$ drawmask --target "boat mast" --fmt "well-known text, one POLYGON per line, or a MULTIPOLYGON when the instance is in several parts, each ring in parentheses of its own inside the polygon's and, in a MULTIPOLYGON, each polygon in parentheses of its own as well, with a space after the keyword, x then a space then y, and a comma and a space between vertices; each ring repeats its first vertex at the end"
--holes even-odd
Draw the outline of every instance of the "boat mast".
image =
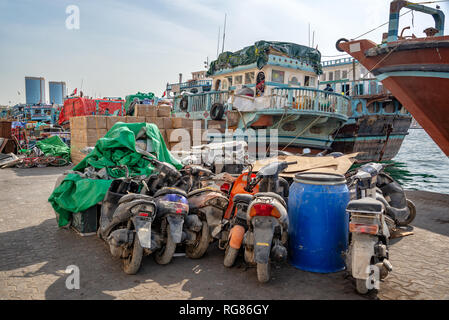
POLYGON ((219 52, 220 40, 220 36, 221 30, 219 26, 218 35, 217 50, 217 58, 218 60, 219 52))
POLYGON ((224 52, 225 36, 226 26, 226 22, 227 14, 225 13, 224 27, 223 36, 222 49, 222 53, 224 52))

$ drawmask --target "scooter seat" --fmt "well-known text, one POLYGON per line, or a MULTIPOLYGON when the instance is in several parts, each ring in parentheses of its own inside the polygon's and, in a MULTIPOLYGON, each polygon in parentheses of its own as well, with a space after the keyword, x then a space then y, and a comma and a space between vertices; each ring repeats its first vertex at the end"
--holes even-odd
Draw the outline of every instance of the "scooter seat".
POLYGON ((271 192, 259 192, 254 195, 255 198, 262 197, 271 197, 277 199, 283 206, 287 208, 287 205, 283 197, 278 194, 271 192))
POLYGON ((354 212, 364 212, 381 213, 383 209, 383 203, 378 200, 371 198, 361 198, 363 199, 359 199, 350 201, 347 207, 347 211, 354 212))
POLYGON ((130 202, 136 200, 143 200, 154 201, 153 197, 146 195, 141 194, 137 194, 131 193, 133 194, 124 195, 126 196, 121 197, 118 203, 120 204, 130 202))
POLYGON ((253 200, 254 196, 250 194, 236 194, 233 199, 233 202, 236 203, 243 202, 248 204, 253 200))

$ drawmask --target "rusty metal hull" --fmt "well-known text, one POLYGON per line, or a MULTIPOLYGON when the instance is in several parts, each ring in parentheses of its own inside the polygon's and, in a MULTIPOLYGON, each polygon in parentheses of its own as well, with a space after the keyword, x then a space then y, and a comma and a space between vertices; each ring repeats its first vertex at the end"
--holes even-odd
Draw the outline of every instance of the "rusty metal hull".
POLYGON ((340 44, 340 48, 352 56, 381 80, 383 84, 407 109, 438 145, 447 156, 449 155, 449 36, 441 36, 391 42, 382 46, 377 46, 374 42, 367 40, 352 41, 340 44))
POLYGON ((332 151, 341 152, 345 154, 357 152, 361 153, 357 157, 358 162, 380 161, 391 160, 397 155, 404 139, 408 133, 413 117, 409 114, 366 114, 355 117, 351 117, 346 125, 340 129, 332 145, 332 151))

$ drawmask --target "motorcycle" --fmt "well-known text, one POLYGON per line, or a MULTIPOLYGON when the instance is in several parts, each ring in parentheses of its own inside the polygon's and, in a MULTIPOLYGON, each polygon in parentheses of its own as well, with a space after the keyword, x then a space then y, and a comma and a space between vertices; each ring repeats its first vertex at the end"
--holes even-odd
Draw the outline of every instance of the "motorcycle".
MULTIPOLYGON (((385 279, 394 268, 389 260, 389 237, 399 223, 396 214, 406 210, 402 208, 396 209, 392 204, 407 203, 412 204, 409 200, 408 203, 401 187, 388 176, 382 173, 386 166, 378 163, 370 163, 358 168, 357 173, 350 177, 350 187, 355 186, 352 190, 355 198, 348 203, 347 210, 349 217, 350 244, 346 256, 346 263, 347 269, 356 281, 356 290, 361 294, 365 294, 374 289, 379 289, 379 281, 385 279)), ((414 217, 416 210, 409 215, 414 217)), ((408 217, 407 221, 414 220, 408 217)))
POLYGON ((288 227, 287 202, 289 186, 286 180, 278 176, 289 166, 297 163, 296 161, 292 162, 283 161, 270 163, 259 170, 255 178, 250 181, 246 187, 246 191, 250 192, 254 189, 256 185, 259 185, 259 192, 254 194, 253 200, 249 203, 246 218, 248 229, 244 236, 243 242, 244 246, 244 258, 247 263, 257 265, 257 276, 259 281, 263 283, 269 281, 270 277, 270 263, 271 259, 281 262, 287 258, 287 251, 286 247, 288 236, 288 227))

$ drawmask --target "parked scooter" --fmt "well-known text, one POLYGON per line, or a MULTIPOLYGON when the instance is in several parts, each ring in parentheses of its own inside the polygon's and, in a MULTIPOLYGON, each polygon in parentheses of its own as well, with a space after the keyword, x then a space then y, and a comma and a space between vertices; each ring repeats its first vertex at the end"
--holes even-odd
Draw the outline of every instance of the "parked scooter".
POLYGON ((284 180, 278 176, 289 166, 298 162, 288 162, 287 161, 270 163, 259 170, 255 178, 250 181, 247 187, 247 191, 253 190, 256 185, 259 185, 259 192, 255 194, 248 207, 246 218, 248 226, 248 230, 245 234, 243 242, 245 247, 244 257, 246 262, 253 264, 257 264, 257 277, 260 282, 267 282, 270 278, 270 260, 283 261, 287 258, 287 251, 286 247, 288 236, 288 225, 287 204, 285 200, 288 196, 289 184, 284 180))
POLYGON ((256 175, 252 173, 252 164, 248 163, 249 171, 241 174, 234 182, 231 187, 229 193, 229 204, 222 221, 219 232, 217 231, 214 233, 219 234, 219 248, 225 250, 224 265, 226 267, 232 267, 234 264, 242 245, 243 239, 245 234, 248 229, 247 216, 248 207, 255 194, 259 192, 259 185, 254 185, 256 186, 249 191, 248 186, 251 180, 256 178, 256 175))
POLYGON ((157 209, 153 198, 146 195, 138 194, 139 184, 139 178, 130 178, 127 166, 117 167, 125 170, 126 174, 125 178, 114 180, 105 196, 101 210, 100 225, 98 232, 99 237, 106 241, 109 246, 111 254, 115 257, 122 259, 124 272, 128 274, 136 274, 140 267, 143 255, 149 254, 157 248, 160 248, 160 238, 151 232, 152 224, 156 217, 157 209))
POLYGON ((350 232, 350 244, 346 256, 346 261, 347 269, 356 281, 356 288, 359 293, 364 294, 368 293, 371 289, 379 289, 379 280, 384 280, 393 269, 392 265, 389 260, 389 252, 388 248, 390 235, 391 230, 395 223, 393 219, 387 215, 389 204, 377 187, 378 178, 385 166, 378 163, 370 163, 359 168, 356 174, 351 177, 352 185, 355 185, 355 193, 356 199, 350 201, 347 207, 347 211, 350 216, 349 230, 350 232))

